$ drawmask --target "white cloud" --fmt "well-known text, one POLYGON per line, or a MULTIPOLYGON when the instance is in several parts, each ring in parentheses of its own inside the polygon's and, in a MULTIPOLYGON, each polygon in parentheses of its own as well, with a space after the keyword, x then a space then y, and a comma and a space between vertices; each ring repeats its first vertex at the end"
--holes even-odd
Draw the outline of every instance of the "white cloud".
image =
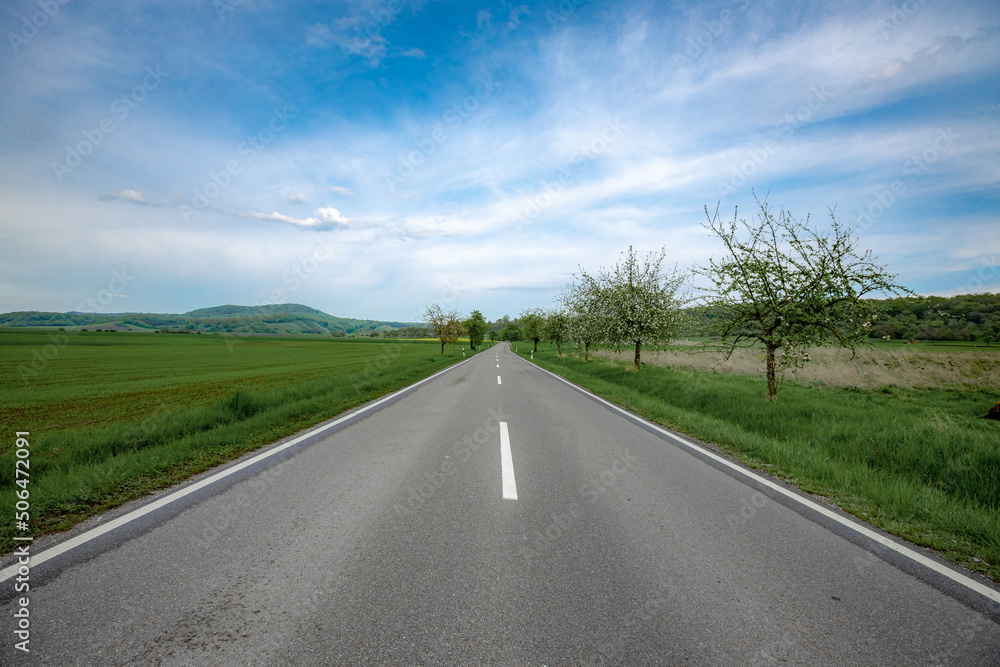
POLYGON ((146 197, 146 195, 138 191, 129 189, 125 189, 116 193, 108 192, 102 194, 100 199, 107 200, 117 200, 147 206, 165 206, 166 202, 159 200, 152 200, 146 197))
POLYGON ((313 212, 315 217, 301 218, 287 215, 274 211, 269 213, 253 211, 241 211, 233 213, 234 216, 265 221, 278 222, 306 229, 327 230, 340 226, 347 226, 352 222, 333 207, 320 207, 313 212))
POLYGON ((307 202, 307 197, 304 193, 298 192, 293 192, 286 195, 286 202, 294 204, 302 204, 307 202))
POLYGON ((350 189, 345 187, 339 186, 330 186, 330 191, 340 194, 348 196, 355 196, 355 193, 350 189))
POLYGON ((319 216, 322 221, 328 223, 335 223, 346 224, 349 222, 347 218, 340 213, 340 211, 333 207, 322 207, 315 210, 314 214, 319 216))
POLYGON ((301 227, 318 227, 319 221, 313 218, 298 218, 286 215, 276 212, 267 213, 259 212, 245 211, 236 213, 237 216, 266 221, 282 222, 283 223, 301 227))

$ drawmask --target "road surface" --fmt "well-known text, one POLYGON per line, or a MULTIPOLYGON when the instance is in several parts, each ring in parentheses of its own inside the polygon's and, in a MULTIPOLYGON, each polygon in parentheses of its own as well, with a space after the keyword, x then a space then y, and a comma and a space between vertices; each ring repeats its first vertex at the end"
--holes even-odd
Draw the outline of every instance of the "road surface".
POLYGON ((35 542, 30 575, 30 654, 15 649, 19 597, 12 597, 13 579, 2 582, 0 664, 66 665, 392 665, 767 665, 1000 665, 1000 601, 962 584, 964 575, 944 576, 854 531, 855 519, 832 519, 796 501, 803 494, 775 490, 594 399, 497 346, 371 409, 330 423, 318 434, 286 441, 225 468, 234 473, 214 482, 215 471, 178 488, 195 490, 175 500, 170 491, 88 522, 67 536, 35 542), (42 563, 47 543, 66 543, 78 545, 42 563), (90 531, 123 523, 91 540, 90 531))

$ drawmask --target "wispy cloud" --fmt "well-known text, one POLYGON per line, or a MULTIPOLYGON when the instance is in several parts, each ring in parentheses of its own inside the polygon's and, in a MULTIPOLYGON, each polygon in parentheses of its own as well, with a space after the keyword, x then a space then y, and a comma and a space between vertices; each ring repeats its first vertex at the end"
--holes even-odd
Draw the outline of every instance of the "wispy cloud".
POLYGON ((275 212, 268 213, 251 211, 241 211, 233 213, 234 216, 265 221, 278 222, 302 228, 317 230, 326 230, 349 226, 351 221, 341 214, 335 207, 321 207, 314 211, 314 217, 300 218, 275 212))
POLYGON ((402 3, 390 3, 385 6, 367 13, 337 18, 329 23, 314 24, 306 30, 306 43, 311 46, 326 47, 339 47, 345 55, 359 57, 367 61, 369 68, 378 68, 386 58, 398 57, 423 59, 427 55, 422 49, 415 47, 399 47, 391 45, 384 34, 385 30, 396 21, 397 17, 403 10, 402 3))
POLYGON ((106 192, 101 195, 101 200, 114 200, 137 204, 145 206, 154 206, 158 207, 167 206, 167 202, 156 199, 150 199, 143 193, 135 190, 125 189, 118 192, 106 192))

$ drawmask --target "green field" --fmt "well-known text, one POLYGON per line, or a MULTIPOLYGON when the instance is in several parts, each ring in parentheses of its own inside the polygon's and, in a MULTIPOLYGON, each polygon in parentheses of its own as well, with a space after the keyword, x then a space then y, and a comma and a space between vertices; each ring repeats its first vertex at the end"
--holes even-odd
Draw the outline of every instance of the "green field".
MULTIPOLYGON (((982 360, 969 356, 969 370, 955 373, 959 381, 935 387, 881 386, 871 389, 785 382, 776 402, 766 402, 762 367, 753 366, 757 375, 720 372, 692 368, 645 364, 637 374, 628 360, 599 357, 586 364, 578 352, 557 357, 554 346, 542 344, 533 362, 660 424, 717 445, 739 461, 787 480, 807 492, 823 495, 847 511, 883 529, 918 544, 938 550, 953 561, 1000 581, 1000 422, 982 418, 1000 395, 973 380, 982 369, 982 360)), ((520 354, 527 358, 530 344, 520 343, 520 354)))
MULTIPOLYGON (((407 385, 464 358, 460 347, 448 346, 442 357, 439 342, 391 341, 383 339, 298 339, 107 332, 53 332, 0 330, 0 420, 7 432, 0 448, 0 507, 15 507, 14 433, 30 431, 30 479, 31 529, 33 534, 65 529, 84 518, 177 481, 407 385)), ((0 524, 5 552, 12 548, 13 516, 0 524)))

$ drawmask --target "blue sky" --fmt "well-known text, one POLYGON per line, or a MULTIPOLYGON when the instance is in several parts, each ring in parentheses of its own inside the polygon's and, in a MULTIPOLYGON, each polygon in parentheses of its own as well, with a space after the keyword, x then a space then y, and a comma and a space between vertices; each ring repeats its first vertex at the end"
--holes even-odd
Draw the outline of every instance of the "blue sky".
POLYGON ((529 3, 436 1, 278 2, 252 0, 105 2, 14 0, 0 9, 0 310, 180 312, 220 304, 304 303, 338 316, 413 321, 430 302, 492 318, 550 305, 575 271, 610 266, 630 244, 643 252, 665 247, 669 261, 685 266, 722 255, 719 243, 705 232, 703 207, 750 211, 754 192, 769 194, 771 204, 826 225, 830 207, 905 285, 924 295, 1000 291, 1000 10, 996 2, 759 2, 748 0, 691 3, 554 1, 529 3))

